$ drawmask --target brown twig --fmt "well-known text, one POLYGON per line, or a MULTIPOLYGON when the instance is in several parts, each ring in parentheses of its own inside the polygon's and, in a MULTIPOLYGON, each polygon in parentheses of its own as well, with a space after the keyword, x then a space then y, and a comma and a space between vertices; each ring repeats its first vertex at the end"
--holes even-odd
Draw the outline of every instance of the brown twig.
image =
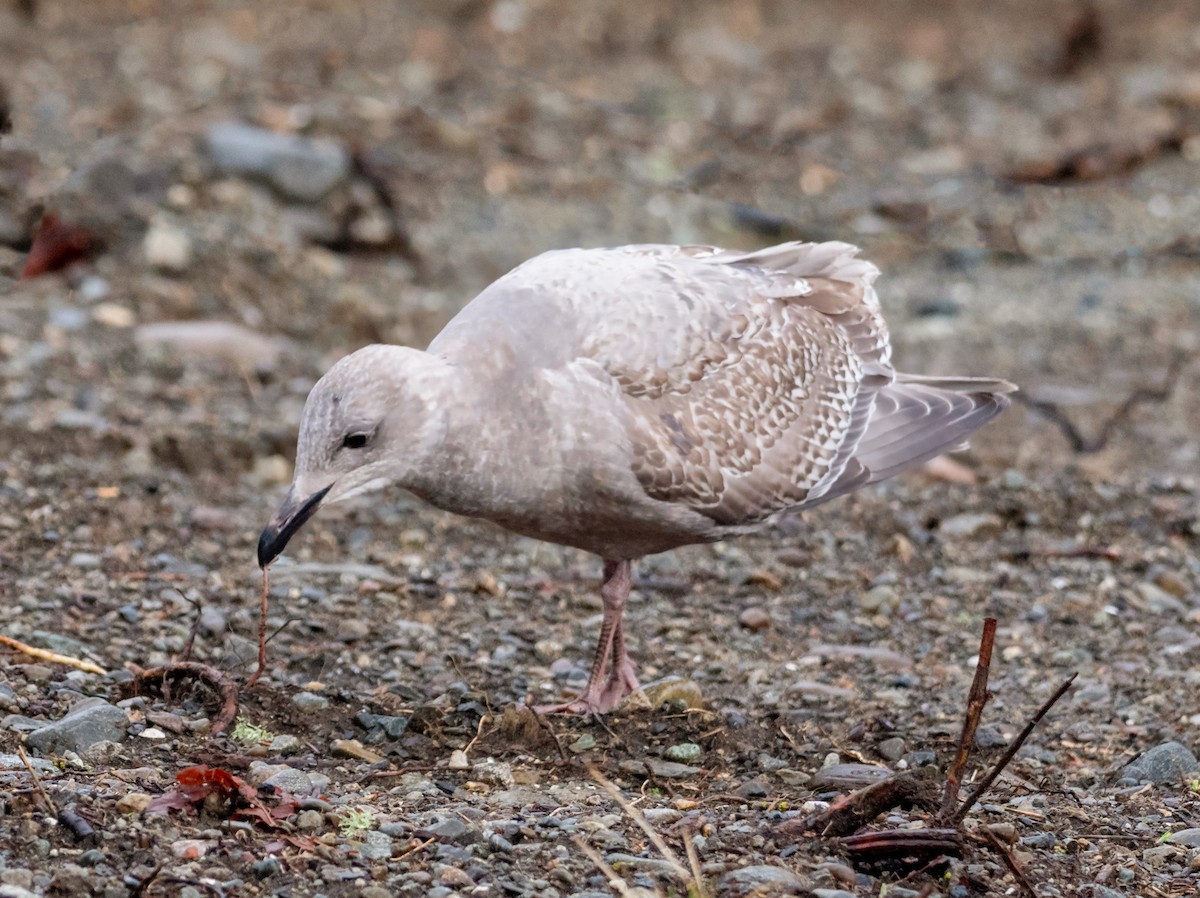
POLYGON ((870 831, 845 837, 841 843, 848 852, 864 863, 874 863, 904 857, 914 857, 931 860, 944 856, 961 857, 963 852, 963 840, 960 831, 954 828, 870 831))
POLYGON ((560 738, 547 719, 535 709, 532 704, 527 704, 527 708, 534 717, 540 727, 547 732, 553 741, 560 758, 565 763, 570 761, 569 757, 562 743, 560 738))
POLYGON ((145 892, 158 876, 164 867, 165 862, 161 862, 155 867, 132 888, 129 894, 130 898, 139 898, 145 892))
POLYGON ((961 822, 973 806, 980 800, 1023 745, 1039 722, 1070 688, 1078 675, 1077 671, 1071 674, 1042 705, 1002 756, 953 815, 949 818, 949 822, 957 824, 961 822))
POLYGON ((837 799, 827 809, 799 820, 789 820, 776 829, 780 834, 798 836, 807 832, 814 832, 821 836, 836 837, 849 835, 876 818, 879 814, 901 805, 931 805, 934 801, 931 791, 930 770, 924 768, 892 776, 837 799))
POLYGON ((974 743, 975 733, 985 705, 989 697, 988 679, 997 623, 996 618, 985 618, 975 673, 968 697, 967 709, 955 759, 949 768, 941 806, 937 819, 944 824, 953 819, 963 775, 974 743))
POLYGON ((189 662, 194 643, 200 624, 202 616, 202 604, 199 599, 193 600, 181 591, 176 590, 185 600, 191 604, 195 612, 195 616, 182 652, 179 660, 183 662, 189 662))
POLYGON ((628 896, 632 894, 628 886, 612 867, 607 863, 596 849, 577 835, 573 835, 572 840, 577 846, 601 872, 607 878, 609 887, 622 896, 628 896))
POLYGON ((1008 848, 999 839, 996 835, 989 830, 982 830, 984 838, 989 845, 998 853, 1008 869, 1024 892, 1031 898, 1038 898, 1037 894, 1027 879, 1008 848))
POLYGON ((31 777, 36 793, 43 804, 45 809, 50 815, 57 816, 58 808, 43 786, 40 778, 33 767, 22 745, 16 746, 18 755, 31 777))
MULTIPOLYGON (((691 876, 675 853, 639 810, 622 794, 618 788, 593 765, 587 765, 588 773, 639 827, 663 857, 674 869, 680 880, 686 886, 690 884, 691 876)), ((701 886, 697 881, 696 886, 701 886)))
POLYGON ((260 618, 258 632, 258 667, 246 682, 246 688, 252 688, 261 677, 265 671, 267 663, 266 651, 269 577, 269 567, 262 567, 262 588, 260 602, 260 618))
POLYGON ((398 861, 404 859, 425 848, 432 844, 435 840, 435 838, 431 837, 415 845, 394 858, 394 861, 398 861))
POLYGON ((0 635, 0 644, 8 647, 40 660, 70 666, 86 672, 104 675, 106 671, 94 663, 31 646, 7 636, 0 635))
POLYGON ((1144 387, 1136 389, 1102 422, 1099 432, 1092 438, 1086 438, 1057 403, 1049 400, 1041 400, 1022 392, 1012 394, 1013 398, 1041 414, 1057 426, 1075 453, 1084 454, 1099 452, 1106 446, 1119 426, 1124 424, 1138 406, 1151 403, 1160 403, 1168 401, 1175 389, 1186 360, 1184 352, 1176 351, 1172 356, 1162 385, 1156 388, 1144 387))
POLYGON ((160 667, 135 671, 134 679, 122 685, 121 692, 125 698, 144 694, 155 689, 162 692, 169 688, 169 681, 191 678, 202 681, 212 689, 221 698, 221 707, 210 728, 213 734, 222 733, 231 726, 236 718, 238 693, 236 685, 223 673, 209 666, 193 662, 178 662, 160 667))

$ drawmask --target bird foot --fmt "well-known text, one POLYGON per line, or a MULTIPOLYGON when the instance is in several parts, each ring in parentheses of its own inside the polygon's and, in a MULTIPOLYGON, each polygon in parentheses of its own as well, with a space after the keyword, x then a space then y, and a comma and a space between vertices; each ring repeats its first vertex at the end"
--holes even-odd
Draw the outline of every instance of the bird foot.
POLYGON ((603 714, 615 709, 630 695, 640 688, 633 663, 627 658, 623 658, 613 669, 606 683, 601 687, 593 683, 589 683, 583 695, 576 699, 559 704, 535 706, 534 711, 540 714, 603 714))

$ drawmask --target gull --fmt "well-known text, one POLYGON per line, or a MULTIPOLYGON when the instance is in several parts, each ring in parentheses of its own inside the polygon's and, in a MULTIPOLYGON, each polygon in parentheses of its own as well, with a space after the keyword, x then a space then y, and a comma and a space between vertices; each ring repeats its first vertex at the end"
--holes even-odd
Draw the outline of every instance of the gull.
POLYGON ((539 710, 584 713, 609 712, 640 687, 622 630, 633 561, 650 554, 761 530, 784 512, 816 506, 951 451, 1008 405, 1012 384, 997 378, 908 375, 893 369, 889 337, 873 283, 880 271, 847 243, 789 243, 748 253, 704 246, 644 245, 545 252, 492 283, 452 319, 426 349, 371 344, 339 360, 313 387, 301 416, 294 481, 257 545, 258 564, 265 569, 320 506, 393 485, 451 513, 488 519, 516 533, 584 550, 603 558, 601 631, 586 689, 578 698, 539 710))

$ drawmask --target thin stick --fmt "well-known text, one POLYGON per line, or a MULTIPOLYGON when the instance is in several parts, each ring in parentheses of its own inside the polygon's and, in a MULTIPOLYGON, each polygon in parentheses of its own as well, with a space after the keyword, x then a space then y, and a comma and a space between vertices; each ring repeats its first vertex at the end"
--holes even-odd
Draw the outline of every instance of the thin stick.
POLYGON ((130 898, 139 898, 155 880, 162 870, 165 862, 160 862, 153 870, 138 882, 130 892, 130 898))
POLYGON ((54 816, 58 815, 58 808, 45 789, 39 777, 28 758, 22 745, 16 745, 18 755, 31 777, 36 792, 43 803, 48 813, 54 816))
POLYGON ((603 858, 596 849, 577 835, 573 835, 572 839, 580 849, 605 876, 608 880, 609 886, 621 896, 630 896, 631 892, 627 884, 603 858))
POLYGON ((689 881, 690 875, 677 856, 656 830, 652 827, 643 814, 624 797, 614 784, 592 765, 588 765, 588 772, 608 793, 643 831, 663 857, 676 869, 677 874, 686 885, 689 881))
POLYGON ((195 616, 182 652, 179 660, 185 662, 189 662, 202 617, 202 603, 200 599, 193 600, 181 591, 176 590, 183 598, 191 604, 195 612, 195 616))
POLYGON ((547 719, 535 709, 533 705, 527 703, 526 707, 534 717, 539 726, 547 732, 553 741, 560 759, 562 762, 567 763, 570 759, 562 743, 560 738, 547 719))
POLYGON ((1037 893, 1027 879, 1009 850, 991 831, 984 829, 982 833, 991 846, 1001 857, 1005 864, 1024 892, 1031 898, 1038 898, 1037 893))
POLYGON ((1073 684, 1079 673, 1074 672, 1058 688, 1042 705, 992 769, 981 781, 975 789, 952 816, 949 821, 956 824, 961 822, 972 807, 980 800, 1023 745, 1036 726, 1050 709, 1057 703, 1073 684))
POLYGON ((974 677, 968 696, 968 704, 956 756, 947 774, 947 780, 938 819, 943 822, 951 820, 957 803, 962 779, 974 742, 975 734, 984 706, 989 698, 988 679, 997 623, 996 618, 985 618, 978 659, 974 677))
POLYGON ((258 667, 245 684, 246 688, 254 686, 265 671, 267 663, 266 654, 269 576, 269 567, 262 567, 262 574, 263 578, 260 605, 260 619, 258 631, 258 667))
POLYGON ((1101 451, 1108 443, 1119 426, 1123 425, 1137 407, 1144 404, 1168 402, 1173 393, 1187 357, 1182 351, 1175 351, 1169 360, 1167 371, 1161 386, 1156 388, 1142 387, 1135 390, 1104 420, 1096 436, 1092 438, 1086 438, 1056 402, 1036 399, 1024 393, 1013 394, 1016 401, 1023 403, 1048 419, 1057 427, 1076 453, 1087 454, 1101 451))
POLYGON ((697 852, 692 840, 692 833, 690 828, 684 828, 682 833, 684 846, 692 876, 693 881, 699 890, 701 888, 702 878, 702 873, 697 852))
POLYGON ((86 672, 104 675, 106 671, 94 663, 31 646, 10 637, 0 635, 0 644, 8 647, 40 660, 70 666, 86 672))
POLYGON ((396 861, 402 860, 427 847, 436 840, 432 837, 412 847, 395 858, 393 859, 396 861))

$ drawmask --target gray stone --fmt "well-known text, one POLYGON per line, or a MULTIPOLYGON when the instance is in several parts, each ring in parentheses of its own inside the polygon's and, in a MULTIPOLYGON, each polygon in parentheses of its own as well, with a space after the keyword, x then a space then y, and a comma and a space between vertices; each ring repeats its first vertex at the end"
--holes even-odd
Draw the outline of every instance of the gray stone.
POLYGON ((900 737, 891 737, 880 742, 877 747, 880 756, 890 761, 896 761, 903 757, 905 752, 905 741, 900 737))
POLYGON ((789 870, 779 867, 764 865, 753 865, 726 873, 718 880, 717 891, 719 896, 734 898, 751 895, 760 896, 801 894, 807 890, 807 884, 801 877, 789 870))
POLYGON ((698 744, 690 742, 685 742, 669 746, 664 752, 664 756, 667 760, 686 764, 695 762, 702 756, 702 749, 698 744))
POLYGON ((885 614, 893 613, 899 605, 899 596, 896 590, 890 585, 882 584, 873 587, 861 596, 859 603, 864 610, 872 613, 885 614))
POLYGON ((1200 763, 1188 748, 1174 740, 1153 747, 1127 765, 1122 776, 1135 782, 1150 782, 1160 784, 1178 784, 1186 777, 1200 769, 1200 763))
POLYGON ((1148 612, 1155 614, 1164 614, 1169 613, 1181 616, 1185 615, 1188 610, 1187 606, 1178 598, 1152 582, 1140 582, 1135 587, 1148 612))
POLYGON ((18 714, 10 714, 0 720, 0 729, 10 729, 19 732, 31 732, 44 726, 46 721, 18 714))
POLYGON ((448 816, 419 830, 417 834, 422 839, 433 838, 440 842, 451 842, 461 844, 468 844, 478 841, 481 837, 481 833, 476 829, 458 817, 448 816))
POLYGON ((627 867, 666 877, 677 875, 677 867, 672 863, 657 857, 644 857, 623 853, 608 853, 606 857, 607 862, 616 869, 627 867))
POLYGON ((313 790, 313 784, 308 774, 303 771, 290 767, 285 766, 263 781, 263 785, 268 785, 295 795, 309 795, 313 790))
POLYGON ((1182 851, 1181 847, 1173 845, 1160 845, 1143 850, 1141 855, 1143 862, 1152 867, 1160 867, 1165 865, 1179 856, 1182 851))
POLYGON ((157 220, 152 222, 143 239, 142 251, 147 263, 152 267, 169 273, 178 274, 186 271, 192 259, 192 251, 190 238, 184 230, 166 221, 157 220))
POLYGON ((1180 845, 1193 848, 1200 847, 1200 828, 1188 828, 1170 834, 1166 837, 1166 841, 1173 844, 1180 845))
POLYGON ((373 830, 363 833, 360 839, 350 845, 364 858, 375 860, 387 859, 391 857, 394 845, 392 838, 383 832, 373 830))
POLYGON ((854 763, 833 764, 823 768, 814 774, 809 784, 811 788, 818 791, 826 789, 849 790, 861 788, 871 785, 891 776, 891 771, 883 767, 854 763))
POLYGON ((301 742, 299 738, 293 735, 287 734, 282 734, 274 737, 271 741, 269 745, 270 750, 275 753, 284 754, 294 753, 299 750, 301 746, 301 742))
POLYGON ((299 692, 292 697, 292 703, 298 708, 303 711, 313 711, 326 709, 329 705, 329 700, 323 696, 309 692, 299 692))
POLYGON ((855 898, 853 893, 840 889, 831 889, 819 888, 812 890, 812 895, 816 898, 855 898))
POLYGON ((620 767, 623 772, 636 775, 644 775, 648 772, 656 777, 667 779, 688 777, 701 772, 700 768, 670 761, 650 758, 643 760, 629 760, 621 762, 620 767))
POLYGON ((101 741, 122 742, 126 739, 126 727, 129 719, 124 711, 106 702, 101 701, 72 711, 60 720, 39 728, 27 736, 26 743, 29 747, 43 753, 83 752, 89 747, 101 741))
POLYGON ((474 780, 506 788, 512 787, 515 783, 511 765, 505 762, 500 762, 489 758, 474 765, 471 769, 471 775, 474 780))
MULTIPOLYGON (((18 754, 0 753, 0 770, 25 770, 24 763, 18 754)), ((40 758, 29 758, 29 762, 35 771, 44 772, 55 772, 58 768, 54 763, 40 758)))
POLYGON ((585 733, 569 744, 568 749, 574 753, 580 753, 592 750, 596 747, 597 743, 596 739, 591 734, 585 733))
POLYGON ((313 831, 321 829, 325 826, 325 817, 321 812, 314 810, 305 810, 296 815, 296 827, 302 830, 313 831))
POLYGON ((349 177, 351 164, 349 155, 343 147, 331 141, 280 134, 236 122, 222 122, 211 126, 206 135, 205 144, 209 157, 217 168, 226 173, 262 178, 287 198, 308 202, 317 201, 349 177))

